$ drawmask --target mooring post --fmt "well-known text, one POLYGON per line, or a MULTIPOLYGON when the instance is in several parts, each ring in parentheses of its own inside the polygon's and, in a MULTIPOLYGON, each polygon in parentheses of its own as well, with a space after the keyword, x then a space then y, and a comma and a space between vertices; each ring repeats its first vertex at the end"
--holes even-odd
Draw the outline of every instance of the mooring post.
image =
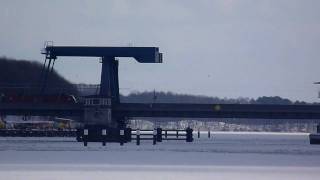
POLYGON ((156 129, 157 131, 157 137, 156 138, 157 142, 162 142, 162 128, 158 128, 156 129))
POLYGON ((200 129, 198 129, 198 138, 200 138, 200 129))
POLYGON ((106 146, 106 137, 107 133, 106 129, 102 129, 102 145, 105 146, 106 146))
POLYGON ((193 142, 193 128, 192 130, 189 126, 186 130, 186 142, 193 142))
POLYGON ((124 135, 125 135, 124 129, 120 129, 120 145, 123 146, 124 142, 124 137, 125 139, 124 135))
POLYGON ((165 130, 165 137, 167 140, 167 134, 168 136, 167 131, 167 130, 165 130))
POLYGON ((127 128, 125 132, 126 140, 127 142, 131 142, 132 138, 132 129, 131 128, 127 128))
POLYGON ((140 145, 140 129, 137 129, 136 132, 136 145, 140 145))
POLYGON ((210 140, 211 135, 210 128, 208 128, 208 137, 210 140))
POLYGON ((317 127, 317 133, 320 133, 320 124, 318 124, 317 127))
POLYGON ((156 145, 156 141, 157 131, 155 128, 153 131, 153 145, 156 145))
POLYGON ((176 130, 176 138, 179 138, 179 132, 180 131, 176 130))
POLYGON ((89 135, 88 129, 84 129, 83 132, 83 138, 84 146, 87 146, 88 142, 87 143, 88 137, 88 133, 89 135))

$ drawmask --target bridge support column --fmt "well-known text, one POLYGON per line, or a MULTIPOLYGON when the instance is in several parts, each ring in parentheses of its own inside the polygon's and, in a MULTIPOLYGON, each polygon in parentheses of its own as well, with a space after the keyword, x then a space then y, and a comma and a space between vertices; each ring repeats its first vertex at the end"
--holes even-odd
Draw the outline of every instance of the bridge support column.
MULTIPOLYGON (((111 98, 111 105, 110 109, 112 109, 112 106, 116 105, 120 103, 119 94, 119 85, 118 68, 119 64, 117 60, 115 60, 115 57, 102 57, 102 63, 101 82, 99 96, 99 97, 104 98, 106 97, 111 98)), ((124 129, 125 129, 126 124, 125 120, 126 121, 125 117, 115 117, 115 116, 111 114, 111 118, 107 120, 111 121, 105 125, 115 128, 124 129)), ((129 142, 130 140, 132 138, 129 138, 129 142)))
POLYGON ((119 90, 118 65, 118 61, 116 61, 114 57, 102 57, 102 67, 101 80, 100 91, 99 95, 102 97, 111 97, 112 101, 112 104, 119 103, 119 90))

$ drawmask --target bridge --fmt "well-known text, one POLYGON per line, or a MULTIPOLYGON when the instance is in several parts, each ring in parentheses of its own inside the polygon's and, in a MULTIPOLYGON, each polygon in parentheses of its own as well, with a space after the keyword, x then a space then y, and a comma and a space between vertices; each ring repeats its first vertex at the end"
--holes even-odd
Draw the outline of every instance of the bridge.
MULTIPOLYGON (((295 119, 316 120, 320 120, 320 106, 316 105, 272 105, 250 104, 188 104, 166 103, 120 103, 112 107, 112 114, 117 117, 135 118, 144 117, 184 118, 229 118, 274 119, 295 119)), ((47 104, 23 103, 25 104, 0 103, 0 114, 11 115, 43 116, 67 116, 84 117, 86 105, 81 103, 75 104, 47 104)))
MULTIPOLYGON (((72 56, 97 57, 101 58, 102 66, 100 91, 97 96, 86 97, 84 101, 78 103, 70 104, 12 103, 0 103, 0 114, 7 115, 60 116, 72 116, 77 117, 82 120, 86 127, 91 132, 88 134, 96 134, 93 132, 100 132, 105 129, 109 130, 112 141, 117 138, 116 135, 119 130, 126 128, 126 119, 137 117, 159 117, 202 118, 240 118, 263 119, 301 119, 308 120, 320 119, 320 105, 269 105, 247 104, 185 104, 163 103, 121 103, 119 97, 118 61, 115 57, 131 57, 141 63, 162 63, 162 55, 157 47, 98 47, 76 46, 59 46, 47 45, 42 53, 45 55, 42 92, 45 92, 52 67, 59 56, 72 56)), ((92 137, 91 141, 95 141, 96 137, 92 137)))

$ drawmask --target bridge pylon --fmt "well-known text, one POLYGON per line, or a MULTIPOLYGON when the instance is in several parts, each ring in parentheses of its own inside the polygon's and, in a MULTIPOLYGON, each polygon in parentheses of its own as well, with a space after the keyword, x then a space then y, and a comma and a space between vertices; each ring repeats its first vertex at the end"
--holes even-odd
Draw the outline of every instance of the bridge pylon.
POLYGON ((99 47, 77 46, 56 46, 50 45, 45 47, 44 51, 41 53, 46 55, 45 65, 48 59, 49 62, 44 75, 44 90, 45 88, 50 70, 51 63, 54 63, 58 56, 70 56, 93 57, 101 58, 102 67, 100 89, 99 94, 97 95, 85 97, 84 118, 84 130, 79 134, 85 135, 87 141, 101 141, 101 131, 108 133, 102 137, 107 137, 107 141, 112 141, 121 140, 121 133, 126 127, 126 119, 125 115, 117 114, 116 116, 113 112, 114 107, 120 104, 118 68, 119 64, 115 57, 132 57, 141 63, 162 63, 162 55, 157 47, 99 47), (84 132, 89 133, 86 136, 84 132))

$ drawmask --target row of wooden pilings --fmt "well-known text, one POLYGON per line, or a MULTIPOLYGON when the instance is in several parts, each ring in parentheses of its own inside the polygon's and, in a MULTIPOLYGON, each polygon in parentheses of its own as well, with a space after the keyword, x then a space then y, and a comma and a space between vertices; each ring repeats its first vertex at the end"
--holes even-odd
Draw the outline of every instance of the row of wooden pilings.
MULTIPOLYGON (((126 128, 128 129, 119 129, 118 140, 118 141, 122 147, 126 142, 130 142, 134 139, 136 141, 136 145, 140 145, 142 140, 150 140, 153 142, 153 146, 157 144, 157 142, 161 142, 164 140, 183 140, 187 142, 193 142, 193 129, 189 128, 187 128, 184 130, 176 130, 172 129, 168 130, 164 130, 161 128, 156 128, 152 130, 145 130, 126 128)), ((87 129, 83 129, 82 142, 83 140, 84 146, 87 146, 90 141, 89 130, 87 129)), ((101 133, 100 138, 99 138, 102 143, 103 146, 105 146, 108 138, 106 129, 102 129, 101 133)))
POLYGON ((184 130, 164 130, 161 128, 155 128, 157 129, 149 130, 142 130, 138 129, 134 130, 135 134, 131 134, 136 136, 133 138, 132 139, 136 140, 136 145, 140 145, 140 141, 143 140, 151 140, 153 141, 153 145, 155 145, 158 143, 156 142, 161 142, 164 140, 184 140, 187 142, 193 142, 193 129, 189 128, 187 128, 184 130))
MULTIPOLYGON (((193 129, 189 128, 187 128, 184 130, 164 130, 161 128, 157 128, 152 131, 153 130, 142 130, 138 129, 134 130, 135 132, 136 138, 131 138, 136 140, 136 145, 140 145, 140 141, 143 140, 153 140, 153 145, 156 145, 157 142, 162 142, 162 140, 184 140, 187 142, 193 142, 193 129), (152 135, 152 138, 148 137, 140 137, 143 136, 147 136, 145 135, 150 136, 152 135), (150 132, 148 133, 140 133, 142 132, 150 132), (179 133, 181 132, 186 132, 184 133, 179 133), (149 133, 152 132, 152 134, 149 133), (163 137, 164 135, 164 139, 163 137)), ((207 132, 207 137, 210 138, 211 138, 211 132, 209 128, 207 132)), ((200 137, 200 129, 198 129, 197 136, 199 139, 200 137)))

